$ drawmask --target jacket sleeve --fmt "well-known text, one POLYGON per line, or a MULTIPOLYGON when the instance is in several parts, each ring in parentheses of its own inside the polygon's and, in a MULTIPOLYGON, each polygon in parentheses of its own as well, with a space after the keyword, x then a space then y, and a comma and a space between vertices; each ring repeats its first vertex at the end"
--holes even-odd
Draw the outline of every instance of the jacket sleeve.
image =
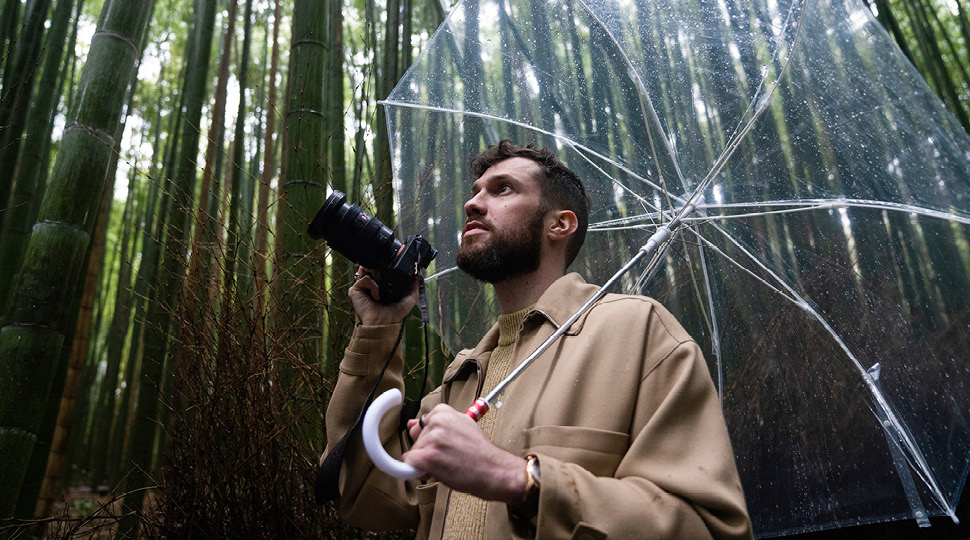
POLYGON ((579 465, 557 456, 538 454, 542 477, 536 533, 538 538, 751 538, 752 534, 732 451, 717 396, 701 353, 695 342, 687 341, 675 346, 642 377, 639 389, 629 444, 612 477, 596 476, 579 465))
MULTIPOLYGON (((376 468, 365 452, 359 430, 348 441, 339 477, 340 497, 337 502, 338 514, 349 525, 372 530, 414 529, 418 526, 420 518, 420 502, 434 495, 420 493, 434 487, 424 485, 415 480, 404 482, 391 477, 376 468)), ((394 347, 400 325, 360 326, 356 328, 339 367, 339 375, 326 414, 327 451, 321 458, 321 464, 333 444, 342 438, 358 418, 367 397, 377 381, 383 366, 394 347)), ((380 424, 380 436, 389 454, 399 460, 404 448, 403 435, 399 431, 399 417, 390 412, 380 424)), ((375 396, 393 388, 404 389, 402 376, 403 359, 399 348, 394 354, 386 371, 378 386, 375 396)), ((438 393, 434 392, 427 397, 422 409, 426 410, 433 406, 438 393)))

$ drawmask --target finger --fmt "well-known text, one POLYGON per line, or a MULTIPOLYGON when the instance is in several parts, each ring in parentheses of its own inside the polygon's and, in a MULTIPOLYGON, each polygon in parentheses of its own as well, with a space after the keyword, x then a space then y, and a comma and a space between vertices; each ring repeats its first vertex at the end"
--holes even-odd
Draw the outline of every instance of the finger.
POLYGON ((412 420, 408 422, 408 433, 412 440, 416 443, 421 434, 423 430, 416 420, 412 420))
POLYGON ((367 275, 357 282, 362 284, 370 294, 371 297, 376 301, 380 301, 380 287, 374 279, 369 275, 367 275))
POLYGON ((379 300, 380 287, 374 279, 369 275, 362 275, 360 279, 355 279, 355 281, 351 287, 351 290, 358 291, 363 291, 368 293, 372 299, 379 300))
POLYGON ((408 420, 407 422, 408 432, 412 439, 412 440, 416 441, 420 435, 428 426, 427 420, 428 414, 423 414, 415 419, 408 420))

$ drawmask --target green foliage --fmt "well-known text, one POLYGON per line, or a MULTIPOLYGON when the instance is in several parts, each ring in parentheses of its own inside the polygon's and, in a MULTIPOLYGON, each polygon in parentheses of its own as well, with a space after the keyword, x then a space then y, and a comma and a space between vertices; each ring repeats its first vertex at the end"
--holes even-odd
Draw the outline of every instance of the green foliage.
POLYGON ((869 0, 870 7, 904 51, 909 51, 910 59, 947 106, 961 121, 965 129, 970 130, 970 32, 970 15, 961 3, 948 0, 869 0), (898 25, 899 31, 895 31, 893 22, 898 25))

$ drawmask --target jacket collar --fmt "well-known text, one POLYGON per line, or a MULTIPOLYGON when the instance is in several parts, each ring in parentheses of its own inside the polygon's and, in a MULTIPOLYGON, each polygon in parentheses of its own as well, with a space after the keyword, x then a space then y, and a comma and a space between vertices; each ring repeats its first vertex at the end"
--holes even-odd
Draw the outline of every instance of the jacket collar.
MULTIPOLYGON (((583 278, 577 273, 570 273, 558 279, 545 291, 536 304, 530 316, 541 315, 557 329, 563 324, 588 300, 597 292, 599 286, 587 284, 583 278)), ((581 331, 589 312, 587 311, 574 323, 567 333, 569 335, 575 335, 581 331)))

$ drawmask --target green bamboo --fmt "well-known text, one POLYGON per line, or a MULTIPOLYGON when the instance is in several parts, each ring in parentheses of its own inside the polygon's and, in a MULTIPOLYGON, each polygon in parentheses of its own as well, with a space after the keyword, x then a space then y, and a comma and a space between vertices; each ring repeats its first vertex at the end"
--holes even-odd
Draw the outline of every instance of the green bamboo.
MULTIPOLYGON (((60 391, 55 388, 59 401, 49 400, 48 409, 56 408, 56 424, 46 456, 38 455, 39 444, 30 461, 40 468, 35 472, 28 470, 28 481, 33 473, 44 479, 38 498, 31 492, 32 499, 36 499, 36 507, 31 506, 32 516, 46 517, 66 481, 64 469, 68 459, 87 464, 92 447, 85 443, 88 439, 91 415, 91 405, 99 363, 94 345, 99 341, 90 339, 93 333, 97 337, 103 319, 108 276, 114 266, 114 260, 117 250, 112 250, 108 260, 103 256, 109 227, 121 141, 127 117, 116 125, 114 134, 115 146, 112 153, 93 238, 87 254, 88 261, 84 287, 78 291, 80 299, 76 323, 72 327, 75 333, 66 341, 71 347, 64 347, 62 354, 68 366, 66 379, 60 391), (91 319, 97 306, 97 316, 91 319)), ((131 111, 134 105, 137 70, 130 73, 128 103, 124 110, 131 111)), ((142 32, 138 48, 144 49, 147 32, 142 32)), ((22 500, 17 506, 29 504, 22 500)))
POLYGON ((104 252, 114 183, 110 178, 102 193, 96 226, 86 258, 84 285, 76 291, 77 316, 62 350, 60 364, 67 364, 66 378, 55 382, 47 407, 47 414, 52 414, 55 421, 47 433, 42 429, 33 454, 17 507, 25 517, 47 517, 53 502, 59 495, 62 475, 70 441, 75 449, 85 447, 77 442, 85 438, 84 422, 88 417, 85 405, 88 391, 97 375, 97 359, 87 353, 90 334, 96 325, 92 320, 100 277, 104 273, 105 263, 104 252), (69 438, 73 427, 75 432, 74 441, 69 438), (42 445, 39 440, 49 440, 48 444, 42 445))
POLYGON ((900 49, 913 65, 917 65, 897 19, 891 9, 887 0, 873 0, 877 13, 877 18, 890 33, 900 49))
MULTIPOLYGON (((360 97, 357 101, 355 109, 355 118, 357 127, 354 139, 354 167, 352 177, 347 194, 349 199, 353 201, 359 200, 363 179, 365 163, 368 155, 366 148, 365 132, 367 131, 366 117, 370 95, 370 90, 367 83, 376 77, 369 77, 364 80, 361 86, 360 97)), ((374 11, 373 0, 365 0, 364 41, 365 57, 370 57, 376 42, 376 32, 374 22, 374 11)))
MULTIPOLYGON (((375 123, 375 173, 371 183, 374 194, 376 217, 391 228, 395 229, 391 159, 384 107, 378 106, 375 123)), ((388 0, 387 5, 383 54, 378 57, 378 51, 375 46, 375 67, 379 62, 381 66, 378 76, 378 83, 375 87, 377 101, 386 98, 399 77, 398 51, 400 20, 400 0, 388 0)))
MULTIPOLYGON (((126 383, 121 395, 111 428, 110 443, 107 448, 108 478, 110 487, 116 487, 125 468, 125 450, 131 423, 132 396, 136 392, 141 364, 140 360, 143 347, 144 327, 148 306, 154 300, 157 290, 155 284, 162 245, 162 233, 167 214, 166 204, 161 199, 165 184, 161 181, 149 184, 149 200, 142 219, 141 249, 142 255, 133 290, 133 324, 123 379, 126 383)), ((185 94, 180 92, 176 113, 171 115, 171 126, 162 165, 165 174, 158 174, 159 166, 153 165, 153 173, 150 178, 173 178, 177 167, 178 145, 183 128, 183 111, 185 107, 185 94)), ((184 66, 190 65, 195 47, 190 39, 186 46, 184 66)), ((184 67, 179 80, 186 81, 191 71, 184 67)), ((153 164, 159 161, 153 157, 153 164)), ((157 141, 155 147, 157 153, 157 141)))
MULTIPOLYGON (((970 76, 967 71, 967 67, 960 61, 959 52, 956 46, 952 40, 946 27, 933 7, 924 1, 920 3, 924 17, 931 18, 931 28, 933 22, 938 28, 938 33, 933 34, 938 48, 943 44, 947 46, 952 59, 953 68, 947 69, 946 64, 943 62, 943 69, 948 76, 953 87, 966 89, 968 84, 970 84, 970 76), (958 73, 959 77, 953 75, 954 70, 958 73)), ((958 94, 954 97, 957 101, 956 106, 962 109, 964 115, 967 111, 967 107, 964 105, 964 101, 970 103, 970 100, 966 100, 960 101, 963 96, 958 94)))
POLYGON ((26 120, 36 78, 37 68, 42 50, 43 30, 51 0, 32 0, 25 9, 25 22, 19 39, 11 54, 11 63, 9 70, 5 69, 3 79, 3 87, 0 93, 0 212, 4 212, 8 205, 10 195, 13 191, 14 173, 19 152, 22 143, 26 120))
MULTIPOLYGON (((343 17, 341 0, 329 0, 329 25, 328 38, 330 58, 327 85, 327 124, 329 131, 328 139, 332 174, 331 187, 346 193, 351 193, 347 180, 345 139, 343 120, 344 96, 344 66, 343 17)), ((341 256, 331 258, 329 300, 327 306, 328 347, 325 377, 330 381, 335 380, 335 368, 349 339, 354 322, 354 315, 346 292, 352 271, 352 266, 349 260, 341 256)))
POLYGON ((957 17, 960 30, 960 34, 962 38, 965 51, 964 52, 968 62, 970 62, 970 15, 962 3, 957 3, 958 9, 957 17))
MULTIPOLYGON (((50 397, 47 402, 37 441, 34 446, 21 489, 15 514, 18 519, 31 519, 37 516, 35 511, 45 478, 45 471, 49 461, 51 449, 56 445, 55 440, 59 435, 57 427, 61 424, 61 409, 65 398, 73 399, 76 394, 76 376, 74 384, 69 383, 73 372, 78 367, 71 364, 73 346, 64 346, 61 350, 54 377, 50 397)), ((75 336, 84 331, 82 327, 90 327, 90 303, 85 310, 85 299, 93 299, 93 281, 100 268, 101 256, 98 245, 98 231, 102 230, 102 216, 99 216, 95 234, 95 240, 85 257, 86 281, 85 286, 77 288, 72 302, 71 319, 66 327, 65 344, 75 344, 75 336)), ((104 200, 102 196, 102 210, 104 200)))
MULTIPOLYGON (((48 33, 46 57, 42 74, 38 84, 38 91, 32 103, 26 123, 25 134, 31 142, 23 147, 16 175, 15 187, 11 195, 9 207, 1 213, 2 225, 0 232, 0 276, 14 276, 20 266, 26 245, 30 227, 35 221, 38 205, 34 204, 45 158, 45 151, 49 150, 49 129, 52 124, 59 96, 56 92, 58 76, 61 70, 61 60, 67 37, 71 16, 72 0, 58 0, 52 16, 52 23, 48 33)), ((4 311, 13 279, 0 279, 0 312, 4 311)))
MULTIPOLYGON (((116 391, 120 371, 124 342, 130 325, 132 296, 131 283, 132 260, 129 253, 134 228, 132 219, 137 191, 134 185, 135 176, 133 173, 129 187, 129 191, 121 224, 123 230, 120 253, 120 266, 115 293, 114 309, 107 337, 105 373, 97 396, 89 447, 97 449, 108 448, 111 424, 116 402, 116 391)), ((89 479, 92 489, 96 489, 103 484, 107 484, 107 472, 106 452, 98 451, 92 453, 89 479)))
POLYGON ((145 492, 142 488, 152 485, 154 481, 153 459, 156 447, 158 418, 162 396, 160 389, 164 371, 171 316, 176 313, 180 301, 184 276, 183 271, 190 214, 193 203, 196 180, 196 166, 199 149, 199 132, 202 104, 205 102, 216 2, 200 1, 196 5, 197 20, 193 33, 194 55, 187 74, 185 93, 185 129, 180 143, 179 162, 175 180, 169 184, 167 205, 159 217, 160 222, 165 221, 165 243, 156 284, 157 298, 148 306, 143 347, 136 414, 127 446, 131 469, 125 480, 126 495, 124 502, 127 517, 119 524, 118 537, 122 538, 135 532, 145 492))
MULTIPOLYGON (((587 80, 587 71, 589 56, 589 48, 582 45, 577 31, 576 23, 577 17, 574 10, 574 0, 568 0, 566 4, 566 23, 568 27, 569 40, 571 47, 571 51, 575 58, 573 65, 579 67, 574 72, 576 93, 573 101, 580 103, 580 117, 582 121, 580 125, 584 133, 588 134, 592 132, 592 113, 587 80)), ((505 63, 503 60, 503 68, 505 63)))
POLYGON ((222 43, 209 131, 206 146, 201 188, 199 192, 199 202, 195 212, 195 226, 192 239, 192 252, 187 275, 188 291, 181 309, 188 327, 209 334, 213 334, 216 315, 211 298, 215 285, 214 268, 218 253, 223 247, 219 240, 222 223, 219 216, 219 210, 222 175, 224 129, 227 88, 238 2, 233 0, 229 5, 226 26, 221 39, 222 43))
POLYGON ((0 58, 8 58, 9 45, 16 39, 16 29, 19 22, 21 2, 21 0, 5 0, 3 10, 0 14, 0 58))
MULTIPOLYGON (((252 19, 252 0, 246 0, 244 12, 244 37, 239 70, 237 78, 239 86, 239 98, 234 137, 234 146, 231 164, 230 201, 228 221, 228 238, 223 280, 226 299, 233 303, 237 294, 246 301, 251 296, 252 278, 248 265, 237 265, 238 254, 242 250, 242 260, 248 260, 248 244, 249 240, 247 221, 241 214, 247 214, 251 224, 252 205, 251 190, 243 188, 244 182, 251 185, 251 178, 244 178, 245 144, 246 100, 245 96, 249 69, 252 19)), ((228 303, 223 304, 228 307, 228 303)))
POLYGON ((323 203, 329 169, 324 153, 325 125, 323 95, 326 53, 325 46, 325 3, 308 0, 296 0, 294 5, 287 109, 284 120, 287 143, 284 147, 285 165, 279 191, 277 222, 277 257, 275 273, 279 300, 276 306, 277 327, 299 343, 300 356, 306 365, 317 365, 320 356, 321 310, 319 301, 323 282, 322 245, 305 234, 307 226, 323 203))
POLYGON ((914 3, 906 2, 905 5, 910 16, 910 26, 914 32, 917 43, 922 53, 922 57, 928 81, 932 82, 938 94, 961 124, 966 131, 970 132, 970 118, 962 107, 954 84, 942 60, 942 51, 935 39, 921 6, 914 3))
MULTIPOLYGON (((45 468, 53 442, 60 410, 60 399, 50 399, 45 407, 44 415, 33 450, 15 510, 15 517, 19 520, 33 519, 37 515, 35 504, 38 500, 38 495, 41 490, 45 468)), ((69 370, 71 347, 62 347, 53 379, 51 395, 63 398, 62 393, 69 374, 69 370)), ((71 308, 72 315, 66 326, 65 343, 72 342, 77 329, 77 325, 84 288, 79 287, 75 292, 71 308)), ((91 257, 86 257, 83 267, 88 268, 91 257)))
POLYGON ((276 75, 278 70, 279 54, 280 0, 275 0, 274 7, 272 49, 267 92, 268 96, 265 111, 265 150, 257 202, 257 232, 253 262, 256 287, 256 304, 257 322, 265 334, 266 301, 268 285, 266 257, 268 243, 269 225, 268 210, 271 180, 275 172, 274 141, 276 110, 276 75))
POLYGON ((53 364, 63 343, 66 323, 70 318, 70 302, 75 292, 96 217, 114 143, 112 135, 121 117, 130 78, 140 56, 139 37, 146 27, 153 0, 106 3, 81 76, 78 91, 86 96, 69 117, 47 192, 28 246, 21 275, 15 286, 8 323, 0 332, 0 457, 0 518, 12 515, 52 382, 53 364))

